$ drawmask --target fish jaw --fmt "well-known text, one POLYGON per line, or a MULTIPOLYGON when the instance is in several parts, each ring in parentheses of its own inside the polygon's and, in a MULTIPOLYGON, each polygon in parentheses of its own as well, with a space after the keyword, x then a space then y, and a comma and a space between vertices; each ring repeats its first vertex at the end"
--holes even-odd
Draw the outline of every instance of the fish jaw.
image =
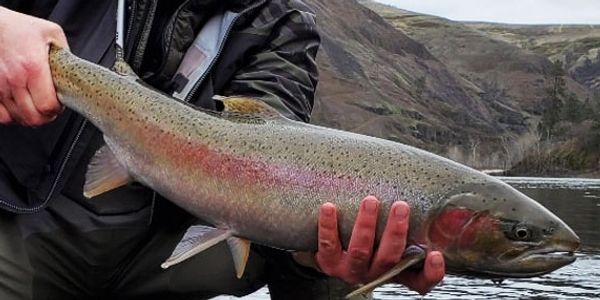
POLYGON ((570 264, 576 260, 575 254, 580 248, 580 238, 567 226, 559 226, 551 235, 547 240, 540 244, 532 244, 524 243, 523 246, 527 250, 523 250, 521 254, 511 258, 510 253, 506 253, 506 260, 504 260, 498 265, 499 271, 487 271, 488 275, 493 275, 499 277, 511 277, 516 278, 531 277, 543 275, 570 264))
POLYGON ((472 262, 467 264, 463 263, 458 264, 451 262, 448 263, 448 273, 472 276, 482 278, 524 278, 540 276, 546 274, 573 263, 576 259, 575 251, 579 250, 580 244, 577 236, 572 236, 569 241, 554 239, 542 245, 524 243, 519 247, 515 247, 502 254, 498 259, 492 261, 483 259, 477 260, 475 255, 472 262))
POLYGON ((449 195, 444 205, 430 215, 425 229, 427 242, 431 248, 442 251, 445 257, 449 273, 459 274, 485 278, 533 277, 545 274, 572 263, 575 259, 574 253, 581 247, 579 237, 561 220, 538 203, 502 182, 490 182, 483 185, 479 184, 464 186, 449 195))

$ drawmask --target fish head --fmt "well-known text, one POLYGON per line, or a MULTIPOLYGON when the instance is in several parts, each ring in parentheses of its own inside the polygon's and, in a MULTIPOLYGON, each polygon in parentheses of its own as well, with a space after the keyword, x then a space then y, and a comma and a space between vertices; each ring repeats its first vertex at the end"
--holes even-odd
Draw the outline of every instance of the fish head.
POLYGON ((431 248, 443 251, 449 273, 462 274, 486 278, 529 277, 545 274, 571 263, 575 260, 574 252, 580 247, 580 241, 576 234, 560 219, 539 203, 506 184, 500 181, 490 179, 490 181, 474 184, 465 184, 451 192, 446 196, 441 206, 430 215, 427 228, 427 239, 431 248))

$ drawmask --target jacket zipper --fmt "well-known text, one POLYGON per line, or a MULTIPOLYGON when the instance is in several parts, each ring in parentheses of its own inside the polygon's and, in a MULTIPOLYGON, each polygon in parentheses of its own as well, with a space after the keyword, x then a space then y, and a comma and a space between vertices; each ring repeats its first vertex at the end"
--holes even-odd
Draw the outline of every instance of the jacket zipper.
MULTIPOLYGON (((82 123, 79 128, 75 137, 75 138, 69 148, 66 155, 60 165, 59 170, 56 177, 51 186, 50 190, 47 195, 43 203, 36 207, 28 209, 19 208, 11 204, 5 203, 9 206, 18 211, 24 212, 28 212, 32 213, 38 211, 45 206, 52 196, 61 178, 65 168, 72 155, 73 151, 79 140, 88 122, 88 120, 84 118, 82 123)), ((136 9, 136 1, 132 1, 131 11, 129 14, 130 19, 129 19, 127 31, 127 35, 122 38, 130 37, 133 27, 133 22, 136 9)))
POLYGON ((67 163, 70 159, 74 150, 74 149, 80 138, 88 122, 88 119, 84 119, 81 125, 79 128, 74 140, 69 148, 67 153, 60 166, 58 173, 44 202, 44 204, 49 201, 54 191, 60 180, 65 168, 67 163))
POLYGON ((33 213, 37 212, 43 208, 48 202, 52 196, 61 178, 68 161, 71 157, 75 147, 79 140, 88 122, 86 119, 84 119, 78 130, 78 131, 74 139, 60 165, 59 170, 51 186, 50 190, 45 198, 43 203, 35 207, 31 208, 23 208, 7 202, 0 199, 0 203, 1 203, 10 208, 15 212, 28 213, 33 213))
POLYGON ((134 45, 133 44, 132 51, 133 49, 135 54, 132 58, 131 64, 134 70, 139 70, 142 64, 148 41, 150 32, 156 13, 157 5, 157 1, 152 0, 150 9, 147 14, 141 31, 140 32, 139 37, 134 45))
MULTIPOLYGON (((49 192, 41 205, 33 208, 26 208, 18 207, 1 199, 0 202, 17 212, 35 213, 45 206, 52 196, 61 178, 65 168, 68 162, 71 157, 75 147, 79 140, 88 122, 85 118, 84 120, 79 128, 74 140, 70 146, 66 155, 62 161, 55 179, 54 180, 49 192)), ((218 51, 214 58, 209 65, 209 66, 200 78, 194 85, 190 92, 186 97, 184 101, 189 102, 197 91, 199 87, 206 77, 209 72, 214 66, 220 57, 222 53, 227 40, 234 26, 242 15, 264 4, 267 0, 263 0, 258 2, 247 8, 234 17, 232 21, 229 25, 223 37, 223 42, 220 46, 218 51)), ((135 1, 134 2, 130 16, 127 33, 127 37, 130 37, 133 23, 133 17, 136 8, 135 1)), ((134 45, 133 49, 138 48, 134 45)))
POLYGON ((232 21, 228 26, 224 35, 223 34, 222 42, 216 54, 202 75, 199 79, 194 85, 188 94, 184 99, 184 102, 190 102, 201 85, 220 57, 222 53, 227 40, 234 26, 237 22, 241 16, 254 9, 266 3, 266 0, 263 0, 258 2, 247 8, 234 17, 232 21))
MULTIPOLYGON (((136 10, 137 6, 136 1, 132 1, 131 7, 131 11, 129 13, 129 19, 128 26, 126 34, 123 38, 124 41, 126 39, 124 38, 128 38, 132 37, 130 36, 133 29, 133 22, 136 10)), ((122 47, 125 49, 125 45, 123 43, 122 47)))
MULTIPOLYGON (((224 47, 233 27, 237 22, 241 16, 253 9, 266 3, 266 0, 262 0, 247 8, 234 17, 232 21, 229 25, 223 37, 223 41, 219 47, 219 49, 207 68, 199 79, 194 85, 188 94, 184 99, 184 102, 190 102, 194 95, 197 91, 201 84, 203 82, 207 75, 214 66, 220 57, 223 51, 224 47)), ((154 190, 152 201, 151 208, 152 206, 151 215, 149 221, 150 222, 153 220, 154 210, 157 194, 154 190)))
POLYGON ((130 42, 128 43, 124 41, 124 51, 126 48, 125 44, 131 44, 131 51, 125 56, 131 66, 134 70, 140 68, 145 50, 145 45, 142 47, 139 45, 144 38, 147 41, 148 30, 152 28, 152 23, 155 17, 157 4, 156 0, 150 0, 149 3, 150 7, 148 12, 144 15, 142 29, 133 38, 131 35, 133 31, 133 25, 138 5, 136 1, 132 1, 131 10, 129 13, 129 18, 126 38, 130 42))

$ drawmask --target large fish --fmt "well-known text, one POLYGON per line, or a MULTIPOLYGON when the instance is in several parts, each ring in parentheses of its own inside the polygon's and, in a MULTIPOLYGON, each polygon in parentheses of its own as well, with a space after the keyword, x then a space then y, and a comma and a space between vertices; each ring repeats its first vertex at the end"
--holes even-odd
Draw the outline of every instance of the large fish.
MULTIPOLYGON (((243 98, 229 98, 221 100, 223 110, 218 112, 199 109, 148 88, 121 62, 112 71, 78 58, 67 50, 51 47, 50 66, 59 98, 62 103, 84 116, 102 131, 107 146, 98 152, 89 166, 85 188, 86 196, 92 197, 136 179, 194 215, 214 225, 213 229, 191 228, 164 267, 169 266, 221 241, 228 240, 240 277, 246 260, 250 241, 282 249, 313 251, 317 250, 317 224, 319 207, 328 200, 338 206, 340 233, 343 244, 347 246, 362 197, 373 194, 382 201, 378 229, 378 240, 392 202, 403 198, 411 207, 409 244, 420 249, 442 251, 448 272, 494 278, 535 276, 547 273, 573 262, 580 243, 575 233, 561 220, 541 205, 503 182, 465 166, 417 148, 377 138, 291 121, 260 101, 243 98)), ((421 252, 406 258, 384 278, 367 287, 372 288, 412 264, 418 263, 424 256, 421 252)))

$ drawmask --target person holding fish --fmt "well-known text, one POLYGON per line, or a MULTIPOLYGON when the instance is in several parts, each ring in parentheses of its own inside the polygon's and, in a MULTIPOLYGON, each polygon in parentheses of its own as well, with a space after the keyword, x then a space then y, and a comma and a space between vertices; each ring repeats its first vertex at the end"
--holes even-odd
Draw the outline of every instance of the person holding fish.
MULTIPOLYGON (((202 299, 222 294, 245 295, 268 283, 272 299, 336 299, 345 295, 356 285, 372 281, 400 262, 406 244, 409 208, 403 201, 393 203, 380 243, 374 245, 380 201, 371 195, 363 198, 348 248, 343 249, 338 232, 336 206, 328 202, 321 206, 318 225, 318 251, 314 253, 291 253, 262 246, 252 246, 243 278, 237 279, 224 242, 165 271, 159 268, 190 226, 199 226, 200 221, 146 187, 133 183, 89 200, 83 196, 87 165, 103 143, 102 136, 96 128, 71 110, 65 110, 57 98, 48 61, 50 43, 69 49, 79 57, 106 66, 114 65, 116 43, 123 46, 124 57, 136 74, 146 83, 178 99, 209 110, 219 110, 215 95, 244 95, 262 100, 290 119, 309 121, 317 80, 316 54, 319 42, 314 16, 306 5, 299 1, 270 0, 250 1, 182 0, 176 1, 137 0, 127 2, 127 14, 116 23, 117 1, 92 1, 60 0, 51 2, 0 0, 0 208, 0 299, 30 299, 179 298, 202 299), (115 41, 115 30, 125 42, 115 41)), ((444 256, 434 251, 428 253, 422 270, 407 270, 393 279, 424 295, 445 277, 444 256)))

